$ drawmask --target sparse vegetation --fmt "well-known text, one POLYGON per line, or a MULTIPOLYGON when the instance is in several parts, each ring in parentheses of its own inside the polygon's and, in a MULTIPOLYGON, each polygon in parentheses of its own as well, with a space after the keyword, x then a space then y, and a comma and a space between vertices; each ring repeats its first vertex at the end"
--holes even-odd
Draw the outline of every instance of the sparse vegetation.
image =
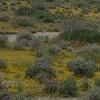
POLYGON ((47 100, 51 99, 60 99, 64 98, 66 100, 99 100, 100 98, 100 77, 99 79, 100 73, 100 5, 100 0, 0 0, 0 76, 2 75, 2 79, 0 78, 0 100, 30 100, 37 99, 41 100, 43 99, 47 100))
POLYGON ((75 75, 78 75, 82 77, 85 76, 89 77, 93 76, 95 71, 96 71, 96 67, 97 67, 95 63, 89 60, 84 59, 80 58, 76 59, 77 60, 70 62, 72 63, 68 63, 70 64, 68 65, 70 69, 74 72, 75 75))

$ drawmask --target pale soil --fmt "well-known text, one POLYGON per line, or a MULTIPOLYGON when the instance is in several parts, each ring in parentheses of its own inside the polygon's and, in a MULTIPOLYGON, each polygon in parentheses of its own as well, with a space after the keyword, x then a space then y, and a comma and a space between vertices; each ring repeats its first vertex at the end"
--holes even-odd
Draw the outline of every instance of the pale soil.
MULTIPOLYGON (((38 37, 42 37, 55 38, 61 33, 58 32, 36 32, 34 35, 38 37)), ((6 34, 6 36, 7 36, 10 43, 15 41, 17 36, 17 34, 6 34)))

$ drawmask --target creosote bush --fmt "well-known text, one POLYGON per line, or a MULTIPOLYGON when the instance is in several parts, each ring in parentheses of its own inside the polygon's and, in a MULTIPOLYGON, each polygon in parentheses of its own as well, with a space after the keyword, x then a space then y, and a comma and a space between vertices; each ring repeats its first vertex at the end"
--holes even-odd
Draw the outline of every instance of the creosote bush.
POLYGON ((92 77, 93 76, 95 71, 96 71, 97 66, 96 65, 93 61, 81 58, 77 58, 77 59, 69 63, 68 65, 71 70, 72 71, 73 71, 75 75, 83 77, 83 76, 92 77))

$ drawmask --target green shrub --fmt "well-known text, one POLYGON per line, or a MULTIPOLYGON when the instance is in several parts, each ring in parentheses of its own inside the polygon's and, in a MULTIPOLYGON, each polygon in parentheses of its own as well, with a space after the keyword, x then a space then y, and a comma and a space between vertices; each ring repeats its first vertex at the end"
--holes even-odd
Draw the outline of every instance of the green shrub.
POLYGON ((75 75, 78 75, 82 77, 84 76, 91 77, 94 75, 94 71, 95 72, 97 67, 95 63, 89 60, 84 59, 80 58, 77 59, 73 61, 68 64, 69 68, 73 71, 75 75))
POLYGON ((33 16, 35 17, 33 18, 35 18, 42 21, 46 23, 54 23, 56 19, 55 16, 52 15, 52 14, 41 11, 36 11, 38 12, 35 12, 33 16))
POLYGON ((89 99, 90 100, 100 100, 100 87, 95 87, 91 93, 89 99))
POLYGON ((42 19, 43 22, 48 23, 54 23, 55 21, 55 19, 52 15, 48 14, 46 15, 44 15, 42 19))
POLYGON ((68 78, 70 79, 66 79, 66 80, 62 82, 62 86, 58 89, 59 94, 61 95, 61 94, 65 97, 72 96, 70 97, 74 97, 77 96, 78 92, 78 91, 75 80, 72 78, 68 78))
POLYGON ((21 7, 17 9, 15 13, 18 15, 23 16, 28 16, 32 15, 33 11, 31 8, 25 7, 21 7))

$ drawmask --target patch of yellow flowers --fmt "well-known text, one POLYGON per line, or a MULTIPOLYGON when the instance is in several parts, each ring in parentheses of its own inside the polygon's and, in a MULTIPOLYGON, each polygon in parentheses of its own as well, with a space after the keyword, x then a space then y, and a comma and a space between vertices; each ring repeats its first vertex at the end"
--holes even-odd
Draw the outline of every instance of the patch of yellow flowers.
POLYGON ((52 14, 57 14, 57 13, 61 14, 65 16, 72 15, 72 14, 75 15, 80 15, 82 12, 80 8, 74 9, 76 8, 71 8, 70 6, 68 7, 64 8, 66 7, 57 7, 54 9, 49 9, 49 12, 52 14))
POLYGON ((88 13, 87 14, 83 14, 82 9, 78 8, 74 8, 74 7, 69 6, 67 7, 57 7, 53 9, 49 9, 49 12, 52 14, 59 14, 66 17, 74 15, 75 16, 82 16, 89 19, 100 19, 100 12, 96 12, 96 9, 90 9, 88 13))

